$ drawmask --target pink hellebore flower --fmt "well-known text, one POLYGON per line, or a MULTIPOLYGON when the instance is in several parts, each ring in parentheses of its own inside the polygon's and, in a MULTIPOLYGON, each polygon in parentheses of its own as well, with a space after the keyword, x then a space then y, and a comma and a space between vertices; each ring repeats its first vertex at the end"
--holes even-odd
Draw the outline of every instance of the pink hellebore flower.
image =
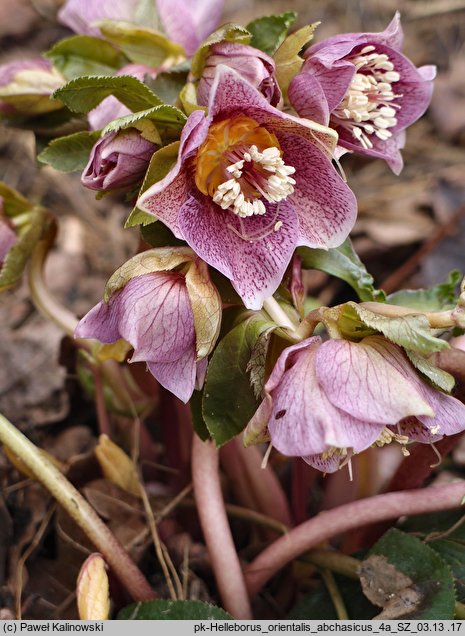
MULTIPOLYGON (((166 34, 173 41, 183 46, 188 56, 193 55, 200 44, 219 24, 224 6, 224 0, 152 0, 156 6, 161 23, 166 34)), ((60 22, 68 27, 76 33, 99 37, 101 31, 93 24, 101 20, 111 20, 137 23, 137 13, 142 0, 68 0, 58 14, 60 22)), ((153 27, 150 23, 144 26, 153 27)))
POLYGON ((248 45, 224 41, 211 45, 197 88, 197 100, 200 105, 207 105, 217 66, 223 64, 231 68, 258 89, 273 106, 277 106, 280 102, 282 97, 275 75, 275 61, 265 53, 248 45))
POLYGON ((51 94, 64 84, 64 79, 53 66, 50 61, 39 58, 24 60, 17 60, 0 65, 0 115, 39 115, 62 108, 63 104, 56 100, 50 99, 51 94))
POLYGON ((465 430, 465 406, 456 399, 433 388, 420 378, 401 348, 380 336, 369 336, 357 343, 344 340, 329 340, 323 343, 319 337, 311 337, 285 350, 279 358, 265 386, 265 398, 246 429, 246 438, 250 441, 267 425, 272 444, 285 455, 300 456, 315 467, 326 472, 336 471, 349 450, 358 453, 375 443, 381 445, 394 440, 404 445, 410 440, 429 443, 465 430))
POLYGON ((98 140, 92 149, 88 163, 81 176, 81 181, 84 186, 90 189, 101 191, 129 188, 137 184, 143 177, 153 154, 158 149, 157 145, 143 138, 138 130, 134 128, 128 128, 118 132, 108 133, 98 140))
POLYGON ((221 301, 215 287, 211 284, 206 264, 197 259, 188 248, 168 248, 148 251, 138 255, 117 270, 106 286, 107 301, 98 303, 79 323, 74 336, 81 338, 94 338, 104 343, 113 343, 122 338, 129 342, 134 350, 131 362, 146 361, 149 370, 160 384, 185 402, 189 400, 197 383, 202 384, 207 364, 207 355, 212 349, 218 336, 221 318, 221 301), (171 269, 186 262, 190 263, 182 272, 171 269))
POLYGON ((185 240, 199 256, 230 279, 248 308, 259 309, 265 299, 276 290, 297 245, 325 248, 338 246, 345 240, 356 219, 356 203, 354 195, 333 168, 330 158, 336 139, 333 131, 309 121, 296 118, 274 108, 255 88, 230 68, 219 65, 210 93, 208 115, 202 110, 196 110, 189 117, 182 132, 177 163, 162 180, 150 187, 139 199, 137 206, 162 220, 178 238, 185 240))
POLYGON ((351 33, 331 37, 310 47, 305 53, 305 60, 301 72, 292 80, 289 90, 289 99, 299 115, 334 127, 339 135, 339 144, 347 150, 384 159, 395 173, 399 174, 403 166, 400 150, 404 146, 406 128, 416 121, 426 111, 431 99, 436 68, 432 66, 424 66, 417 69, 401 52, 403 37, 399 13, 395 17, 386 29, 379 33, 351 33))

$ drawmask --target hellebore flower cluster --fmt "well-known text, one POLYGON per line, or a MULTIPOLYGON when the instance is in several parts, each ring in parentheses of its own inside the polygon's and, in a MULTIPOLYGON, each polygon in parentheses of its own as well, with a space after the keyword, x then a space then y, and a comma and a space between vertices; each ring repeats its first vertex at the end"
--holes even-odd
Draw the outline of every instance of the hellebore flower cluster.
POLYGON ((463 430, 465 426, 465 406, 456 399, 434 388, 421 379, 401 348, 380 336, 368 336, 357 343, 340 339, 323 342, 320 337, 311 337, 285 350, 279 358, 264 388, 265 398, 246 429, 245 440, 250 443, 267 429, 272 444, 285 455, 300 456, 313 466, 326 472, 336 471, 349 452, 359 453, 375 443, 381 445, 394 440, 404 445, 409 441, 430 443, 463 430))
POLYGON ((403 36, 398 12, 387 28, 381 33, 356 33, 333 36, 310 47, 305 53, 305 60, 301 72, 292 80, 289 90, 289 99, 299 115, 335 127, 339 136, 339 145, 347 150, 385 159, 393 171, 398 174, 403 166, 400 150, 404 146, 405 129, 413 123, 424 113, 430 102, 433 88, 432 84, 436 71, 435 66, 424 66, 417 69, 401 52, 403 36))
POLYGON ((211 351, 218 336, 221 319, 221 301, 217 291, 211 282, 206 265, 188 248, 162 248, 148 251, 134 257, 113 274, 107 284, 105 301, 99 303, 80 321, 75 332, 77 338, 96 338, 103 343, 113 343, 122 338, 129 342, 134 351, 131 362, 144 361, 159 383, 185 402, 189 400, 197 382, 202 385, 206 367, 206 357, 211 351))
POLYGON ((140 132, 134 128, 129 128, 113 133, 108 133, 98 140, 92 149, 88 163, 81 177, 82 184, 87 188, 100 191, 129 188, 137 184, 143 177, 152 156, 158 146, 142 137, 140 132))
POLYGON ((138 200, 138 207, 162 220, 178 238, 185 240, 200 257, 228 277, 248 308, 259 309, 265 299, 276 290, 297 245, 325 248, 341 245, 350 231, 356 218, 356 203, 354 195, 333 168, 330 158, 336 141, 333 131, 310 121, 296 118, 271 106, 266 98, 231 68, 219 65, 210 91, 208 115, 199 110, 193 111, 185 125, 181 136, 178 160, 166 177, 149 188, 138 200))

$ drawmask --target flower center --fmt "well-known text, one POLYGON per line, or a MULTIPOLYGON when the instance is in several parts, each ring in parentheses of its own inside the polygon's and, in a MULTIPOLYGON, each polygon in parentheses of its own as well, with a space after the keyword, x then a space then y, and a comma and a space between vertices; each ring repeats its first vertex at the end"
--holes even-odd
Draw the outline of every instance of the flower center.
POLYGON ((214 202, 224 210, 228 209, 241 218, 266 214, 265 202, 278 203, 293 193, 295 182, 291 175, 295 173, 295 168, 284 163, 279 142, 276 137, 252 118, 241 115, 213 124, 210 128, 207 138, 198 151, 196 159, 195 182, 201 192, 212 197, 214 202))
POLYGON ((359 53, 348 58, 355 66, 356 71, 348 90, 341 104, 334 110, 331 118, 335 124, 349 130, 354 138, 366 149, 373 149, 373 141, 369 138, 373 135, 384 141, 391 137, 392 133, 389 129, 397 125, 396 110, 400 108, 400 104, 392 103, 402 96, 394 93, 392 84, 399 82, 400 74, 394 70, 394 65, 389 59, 388 55, 377 53, 374 46, 370 45, 363 48, 359 53))

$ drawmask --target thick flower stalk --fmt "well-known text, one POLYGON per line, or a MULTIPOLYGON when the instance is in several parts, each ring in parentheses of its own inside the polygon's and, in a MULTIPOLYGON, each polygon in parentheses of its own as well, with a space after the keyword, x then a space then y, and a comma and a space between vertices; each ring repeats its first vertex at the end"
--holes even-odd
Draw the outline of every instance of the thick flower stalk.
POLYGON ((403 167, 401 151, 405 140, 405 129, 413 123, 424 113, 430 102, 436 70, 434 66, 415 67, 412 62, 401 53, 403 35, 398 12, 387 28, 381 33, 350 33, 331 37, 310 47, 305 53, 305 60, 301 72, 292 80, 289 90, 289 99, 299 115, 335 127, 339 136, 339 145, 346 150, 384 159, 397 175, 403 167))
POLYGON ((309 121, 296 118, 276 109, 250 84, 230 68, 219 65, 210 92, 208 115, 202 110, 196 110, 190 116, 182 132, 177 162, 164 178, 153 185, 140 197, 137 206, 162 220, 178 238, 185 240, 199 256, 230 279, 248 308, 259 309, 265 299, 276 290, 297 245, 325 248, 338 246, 345 240, 356 218, 356 203, 354 195, 332 167, 331 158, 336 142, 335 131, 309 121))
POLYGON ((161 384, 186 403, 190 398, 195 386, 203 383, 208 355, 212 349, 218 336, 221 318, 221 300, 209 277, 206 265, 187 248, 161 248, 147 251, 134 257, 113 274, 107 284, 104 301, 96 305, 79 323, 75 332, 76 337, 97 339, 104 343, 113 343, 120 339, 128 341, 134 350, 131 362, 145 361, 149 370, 161 384))
POLYGON ((98 140, 92 149, 88 163, 82 174, 81 181, 84 186, 90 189, 101 191, 105 191, 130 188, 140 182, 146 171, 153 153, 157 150, 158 146, 144 138, 139 131, 134 128, 130 128, 112 133, 108 133, 98 140))
POLYGON ((439 391, 421 379, 401 348, 381 336, 369 336, 357 342, 339 339, 322 342, 320 337, 311 337, 285 350, 279 358, 264 388, 265 398, 245 431, 246 444, 268 437, 276 448, 285 455, 301 456, 311 465, 326 472, 334 472, 354 453, 359 453, 374 444, 381 445, 395 441, 404 447, 410 441, 429 443, 465 430, 465 406, 455 398, 439 391))

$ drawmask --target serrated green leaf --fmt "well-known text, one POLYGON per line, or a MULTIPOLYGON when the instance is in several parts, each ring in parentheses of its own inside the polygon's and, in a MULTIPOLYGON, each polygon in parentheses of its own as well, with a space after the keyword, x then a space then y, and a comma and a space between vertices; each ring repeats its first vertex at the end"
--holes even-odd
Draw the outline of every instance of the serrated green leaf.
POLYGON ((182 46, 171 41, 162 33, 149 28, 138 26, 128 22, 107 20, 103 20, 96 23, 104 37, 114 44, 118 46, 129 59, 132 63, 143 64, 152 68, 159 67, 170 58, 172 61, 181 60, 184 56, 185 52, 182 46))
POLYGON ((128 62, 127 58, 110 43, 100 38, 84 35, 77 35, 60 41, 45 53, 45 57, 53 61, 55 66, 67 80, 86 75, 107 75, 113 73, 128 62))
POLYGON ((255 314, 232 329, 221 341, 215 350, 210 360, 205 384, 202 408, 204 420, 209 431, 217 446, 221 446, 241 432, 245 427, 257 408, 259 403, 252 389, 248 367, 255 346, 258 338, 264 332, 277 326, 259 314, 255 314))
POLYGON ((465 602, 465 546, 449 539, 438 539, 428 543, 429 547, 432 548, 451 569, 454 577, 457 596, 457 600, 461 602, 465 602))
POLYGON ((126 115, 110 122, 102 131, 102 135, 131 127, 141 129, 142 124, 146 121, 154 122, 157 126, 181 129, 187 119, 183 112, 174 106, 163 104, 149 109, 126 115))
POLYGON ((427 317, 421 314, 409 314, 402 317, 393 318, 380 315, 375 313, 360 305, 351 302, 347 304, 352 307, 365 325, 380 332, 389 340, 405 348, 419 354, 428 355, 434 352, 449 348, 450 345, 446 341, 436 337, 433 331, 430 327, 427 317))
POLYGON ((142 82, 135 77, 123 75, 124 76, 87 76, 74 79, 56 91, 53 96, 61 101, 71 110, 75 112, 86 113, 93 109, 104 99, 110 95, 113 95, 133 112, 141 111, 162 105, 162 101, 142 82))
POLYGON ((285 98, 287 98, 288 89, 291 81, 300 70, 303 64, 303 59, 299 54, 303 47, 311 41, 315 30, 319 24, 318 22, 304 27, 287 37, 277 50, 274 56, 274 60, 276 65, 276 78, 285 98))
POLYGON ((251 356, 248 364, 246 370, 250 375, 250 382, 255 396, 257 400, 260 399, 265 382, 266 360, 268 350, 270 342, 270 338, 273 331, 273 327, 261 333, 252 350, 251 356))
POLYGON ((412 363, 434 386, 448 393, 451 392, 455 384, 455 378, 449 373, 435 366, 426 359, 411 351, 406 350, 406 353, 412 363))
POLYGON ((391 304, 404 306, 428 312, 445 310, 455 307, 458 298, 457 289, 463 275, 458 270, 454 270, 449 273, 447 280, 430 288, 414 290, 401 290, 388 296, 387 301, 391 304))
POLYGON ((201 77, 205 63, 205 59, 208 54, 209 48, 212 45, 223 41, 244 44, 249 44, 252 36, 250 32, 245 28, 236 24, 229 23, 222 26, 212 33, 201 45, 193 57, 191 70, 193 75, 197 79, 201 77))
POLYGON ((66 172, 80 171, 84 169, 88 162, 90 153, 93 147, 100 136, 100 132, 91 132, 83 131, 52 140, 46 148, 38 155, 37 159, 42 163, 47 164, 59 171, 66 172))
POLYGON ((246 28, 252 35, 250 45, 265 52, 269 55, 273 55, 284 40, 289 28, 295 21, 297 17, 297 13, 293 11, 289 11, 281 14, 262 17, 255 20, 248 24, 246 28))
POLYGON ((347 282, 356 292, 362 301, 376 300, 381 303, 384 299, 384 292, 375 289, 373 282, 373 277, 368 272, 356 253, 350 240, 348 238, 341 246, 329 250, 313 249, 305 247, 298 248, 297 253, 302 258, 302 267, 305 269, 317 269, 347 282))
POLYGON ((221 608, 201 601, 185 601, 155 600, 131 604, 120 611, 117 617, 118 620, 232 620, 231 616, 221 608))
POLYGON ((415 592, 419 595, 417 602, 402 617, 410 619, 453 619, 455 609, 455 596, 453 576, 450 569, 435 551, 415 537, 396 529, 391 529, 377 542, 369 552, 369 555, 381 555, 401 573, 412 580, 415 592))
MULTIPOLYGON (((179 142, 173 142, 173 143, 163 147, 153 154, 140 191, 140 195, 148 189, 152 185, 165 177, 176 162, 179 149, 179 142)), ((155 222, 157 219, 153 216, 135 207, 126 221, 125 228, 132 227, 138 225, 147 225, 155 222)))

